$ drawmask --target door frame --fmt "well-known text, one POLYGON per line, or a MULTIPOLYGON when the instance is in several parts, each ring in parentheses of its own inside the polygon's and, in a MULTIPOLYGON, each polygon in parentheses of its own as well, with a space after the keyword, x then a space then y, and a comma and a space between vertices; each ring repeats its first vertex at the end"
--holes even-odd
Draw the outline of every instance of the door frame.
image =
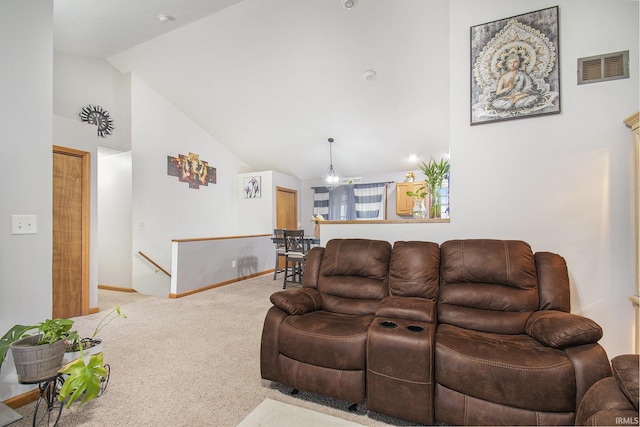
POLYGON ((81 239, 81 248, 82 252, 81 269, 81 281, 82 285, 81 294, 81 315, 85 315, 90 314, 89 303, 89 284, 90 276, 89 272, 90 264, 90 198, 91 168, 90 153, 88 152, 61 146, 53 145, 52 155, 54 153, 82 158, 82 187, 81 191, 82 195, 81 216, 82 214, 81 239))

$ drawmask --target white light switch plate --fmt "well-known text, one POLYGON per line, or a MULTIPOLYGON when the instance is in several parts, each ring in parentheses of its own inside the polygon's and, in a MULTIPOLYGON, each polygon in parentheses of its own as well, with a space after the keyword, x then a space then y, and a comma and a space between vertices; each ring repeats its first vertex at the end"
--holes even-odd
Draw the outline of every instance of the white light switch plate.
POLYGON ((12 234, 37 234, 37 215, 12 215, 12 234))

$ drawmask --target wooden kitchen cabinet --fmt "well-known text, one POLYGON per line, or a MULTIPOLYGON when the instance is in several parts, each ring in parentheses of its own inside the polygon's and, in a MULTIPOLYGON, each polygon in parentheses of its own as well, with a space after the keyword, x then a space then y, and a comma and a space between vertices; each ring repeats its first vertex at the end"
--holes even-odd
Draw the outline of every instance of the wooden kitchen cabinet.
POLYGON ((426 187, 426 181, 419 181, 417 182, 402 182, 396 183, 396 215, 413 215, 413 210, 414 202, 415 198, 406 195, 407 191, 411 191, 414 192, 418 189, 422 187, 426 187))

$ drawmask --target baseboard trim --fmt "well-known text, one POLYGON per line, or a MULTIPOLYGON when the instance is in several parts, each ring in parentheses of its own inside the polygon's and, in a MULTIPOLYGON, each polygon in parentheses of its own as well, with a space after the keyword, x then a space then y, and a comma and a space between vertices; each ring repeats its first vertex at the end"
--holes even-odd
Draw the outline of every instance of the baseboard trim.
POLYGON ((122 292, 137 293, 136 289, 131 288, 112 286, 99 284, 97 289, 116 291, 122 292))
POLYGON ((249 275, 214 284, 182 293, 178 294, 170 293, 168 298, 176 299, 191 295, 219 287, 238 282, 244 280, 263 275, 271 273, 275 270, 271 269, 249 275))
POLYGON ((40 390, 37 388, 34 389, 17 396, 15 396, 4 401, 3 403, 13 409, 16 409, 23 406, 28 404, 37 400, 40 394, 40 390))

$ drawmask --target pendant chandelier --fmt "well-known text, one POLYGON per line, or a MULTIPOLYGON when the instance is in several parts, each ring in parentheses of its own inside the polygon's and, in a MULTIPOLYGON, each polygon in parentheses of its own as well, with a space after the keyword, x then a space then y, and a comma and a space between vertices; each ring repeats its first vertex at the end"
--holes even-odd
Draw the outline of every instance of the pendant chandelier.
POLYGON ((340 185, 340 177, 334 169, 332 162, 332 150, 331 145, 334 141, 333 137, 328 139, 330 151, 330 164, 323 178, 324 184, 330 191, 340 185))

